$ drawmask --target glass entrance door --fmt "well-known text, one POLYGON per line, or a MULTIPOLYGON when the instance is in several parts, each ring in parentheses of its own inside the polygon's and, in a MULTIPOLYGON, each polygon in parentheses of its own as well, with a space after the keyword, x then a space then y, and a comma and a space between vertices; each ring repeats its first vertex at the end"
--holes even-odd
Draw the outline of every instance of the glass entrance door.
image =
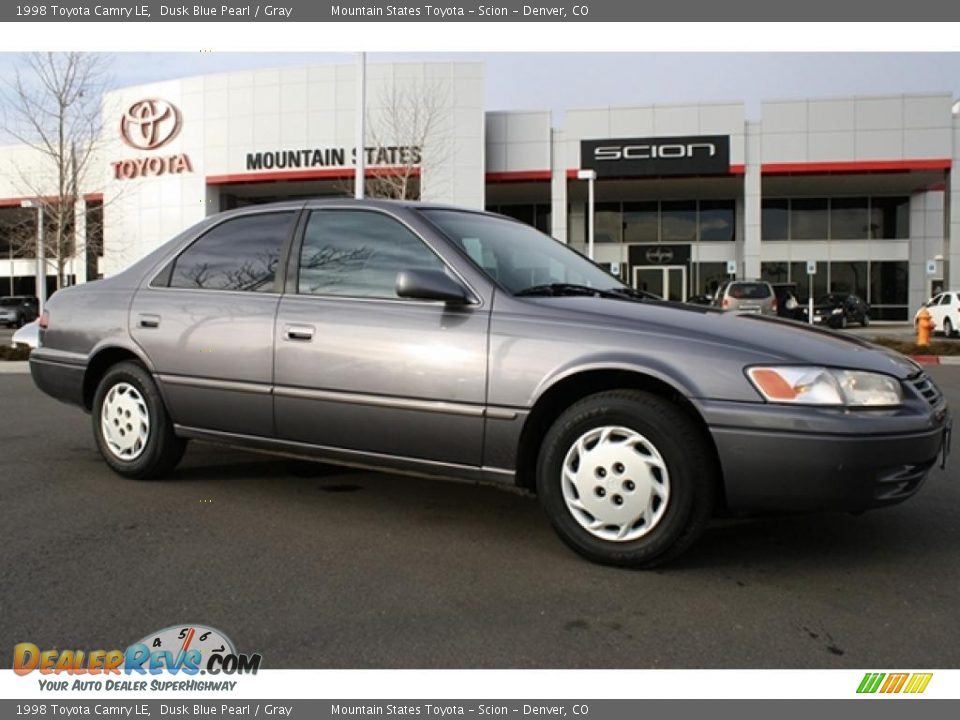
POLYGON ((683 266, 634 266, 633 271, 633 286, 637 289, 652 293, 668 300, 682 302, 687 299, 687 268, 683 266))

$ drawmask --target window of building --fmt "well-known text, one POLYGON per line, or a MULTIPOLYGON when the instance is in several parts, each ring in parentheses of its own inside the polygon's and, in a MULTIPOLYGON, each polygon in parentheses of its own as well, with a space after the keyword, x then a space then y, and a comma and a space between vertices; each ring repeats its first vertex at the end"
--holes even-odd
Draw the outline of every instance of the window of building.
POLYGON ((881 320, 906 320, 908 316, 908 293, 909 269, 907 261, 891 261, 887 262, 870 262, 870 281, 868 302, 871 306, 871 318, 881 320))
POLYGON ((623 204, 623 226, 624 242, 631 243, 657 242, 659 238, 659 204, 655 201, 647 202, 629 202, 623 204))
POLYGON ((551 208, 550 204, 539 204, 535 206, 535 216, 534 227, 541 232, 545 234, 552 235, 551 208))
POLYGON ((690 296, 707 294, 713 295, 722 283, 730 277, 726 272, 726 262, 701 262, 693 264, 693 270, 694 276, 691 282, 690 296))
POLYGON ((595 210, 594 242, 599 243, 612 243, 621 242, 622 211, 620 203, 596 203, 595 210))
POLYGON ((771 199, 762 201, 761 212, 761 240, 787 240, 789 236, 789 199, 771 199))
POLYGON ((765 241, 788 240, 826 240, 909 239, 909 198, 900 196, 892 197, 873 197, 797 198, 766 199, 762 201, 761 214, 761 239, 765 241))
POLYGON ((824 240, 828 238, 828 201, 824 198, 793 198, 790 204, 790 237, 795 240, 824 240))
POLYGON ((273 292, 275 288, 275 276, 282 246, 291 233, 297 214, 293 212, 276 212, 244 216, 225 221, 206 233, 184 251, 176 260, 170 282, 171 287, 195 289, 258 292, 273 292))
POLYGON ((735 237, 735 203, 731 201, 699 201, 699 240, 704 241, 733 241, 735 237))
POLYGON ((443 263, 418 237, 396 220, 379 212, 344 210, 323 210, 311 212, 306 228, 300 258, 298 292, 308 294, 397 299, 395 288, 398 271, 409 269, 443 269, 443 263))
POLYGON ((697 201, 663 201, 661 205, 661 241, 666 242, 692 242, 696 240, 697 234, 697 201))
POLYGON ((785 262, 761 262, 761 279, 773 283, 790 283, 789 272, 789 264, 785 262))
POLYGON ((855 262, 830 262, 830 292, 845 294, 853 294, 863 298, 867 298, 868 284, 868 263, 863 261, 855 262))
POLYGON ((909 197, 872 197, 870 204, 869 237, 873 238, 894 239, 909 239, 909 197))
POLYGON ((868 210, 868 201, 866 197, 854 198, 843 197, 830 199, 830 221, 829 238, 834 239, 867 239, 869 235, 870 216, 868 210))
MULTIPOLYGON (((818 299, 829 292, 854 294, 866 300, 871 306, 871 318, 883 320, 906 320, 908 315, 908 263, 904 261, 842 262, 817 262, 817 273, 813 277, 813 298, 818 299)), ((803 304, 807 302, 810 290, 810 278, 806 273, 806 262, 763 262, 761 266, 761 278, 772 283, 793 283, 796 287, 796 295, 803 304)))

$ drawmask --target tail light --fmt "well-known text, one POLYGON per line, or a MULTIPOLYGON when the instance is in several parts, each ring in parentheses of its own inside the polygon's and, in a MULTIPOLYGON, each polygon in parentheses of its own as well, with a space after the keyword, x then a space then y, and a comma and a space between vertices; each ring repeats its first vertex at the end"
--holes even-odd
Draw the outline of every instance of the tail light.
POLYGON ((39 328, 45 330, 49 327, 50 316, 48 311, 44 310, 41 315, 39 319, 39 328))
POLYGON ((774 312, 777 312, 778 310, 779 305, 778 300, 775 296, 772 302, 772 308, 774 312))
POLYGON ((721 304, 722 308, 728 308, 730 303, 728 298, 724 297, 721 304))

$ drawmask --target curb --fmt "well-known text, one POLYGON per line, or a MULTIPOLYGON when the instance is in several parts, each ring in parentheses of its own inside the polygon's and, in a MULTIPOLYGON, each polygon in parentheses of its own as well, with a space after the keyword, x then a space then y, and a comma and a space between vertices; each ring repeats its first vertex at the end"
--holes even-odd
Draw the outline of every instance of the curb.
POLYGON ((920 364, 933 365, 951 365, 956 366, 960 365, 960 356, 948 356, 926 355, 910 355, 911 359, 920 364))
POLYGON ((0 375, 5 374, 29 374, 29 361, 4 361, 0 363, 0 375))

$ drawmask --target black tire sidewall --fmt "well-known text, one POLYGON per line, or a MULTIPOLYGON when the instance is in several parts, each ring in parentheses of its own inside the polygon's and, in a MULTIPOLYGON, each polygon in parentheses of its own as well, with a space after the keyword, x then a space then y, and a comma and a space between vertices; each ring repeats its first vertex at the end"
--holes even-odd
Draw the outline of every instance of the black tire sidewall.
POLYGON ((952 337, 954 331, 953 327, 952 322, 949 318, 945 318, 943 326, 943 333, 946 338, 952 337))
POLYGON ((123 476, 140 479, 154 476, 156 468, 164 463, 164 454, 170 450, 164 441, 167 434, 171 432, 168 417, 161 397, 155 384, 147 371, 139 365, 131 362, 124 362, 113 367, 105 373, 96 390, 91 413, 94 438, 102 457, 112 469, 123 476), (101 425, 102 405, 110 389, 121 382, 132 385, 139 392, 146 402, 150 429, 145 449, 135 460, 127 461, 117 458, 109 449, 103 436, 101 425))
POLYGON ((680 438, 696 432, 691 422, 680 409, 660 398, 646 396, 644 405, 600 394, 574 405, 558 419, 545 438, 540 454, 537 477, 538 493, 555 529, 564 541, 576 551, 594 561, 608 564, 638 567, 651 565, 671 552, 689 530, 695 510, 695 500, 712 504, 711 491, 702 480, 709 475, 706 468, 697 468, 695 459, 698 455, 680 438), (665 513, 654 529, 637 540, 626 542, 605 541, 594 536, 579 524, 567 508, 562 492, 561 479, 562 464, 569 449, 578 438, 589 430, 604 425, 619 425, 636 431, 652 443, 665 460, 670 481, 670 495, 665 513), (676 433, 678 424, 685 426, 686 434, 676 433))

